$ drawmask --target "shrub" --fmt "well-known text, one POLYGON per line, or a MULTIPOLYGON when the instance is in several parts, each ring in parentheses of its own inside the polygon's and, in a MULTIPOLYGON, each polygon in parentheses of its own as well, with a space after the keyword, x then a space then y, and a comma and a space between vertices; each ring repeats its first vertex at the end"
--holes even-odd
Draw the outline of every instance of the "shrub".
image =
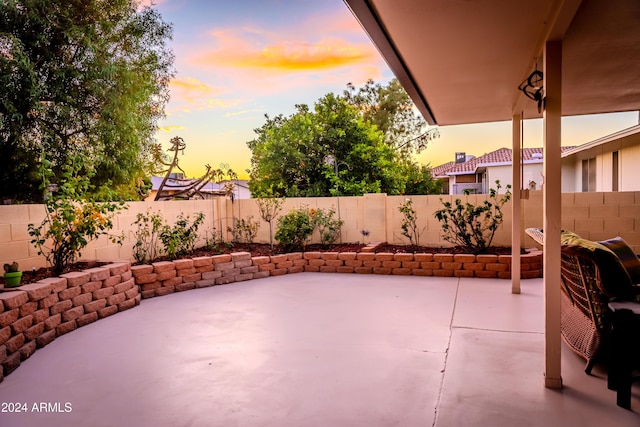
POLYGON ((79 157, 71 157, 68 163, 63 167, 62 180, 56 187, 49 181, 52 175, 50 162, 43 157, 39 171, 43 178, 41 190, 48 192, 44 203, 46 214, 45 218, 39 226, 28 224, 28 233, 32 238, 31 242, 38 251, 38 255, 43 255, 51 266, 55 275, 59 275, 81 256, 81 251, 91 241, 103 236, 108 236, 113 243, 121 244, 125 236, 116 236, 109 233, 113 226, 112 219, 116 212, 125 208, 123 202, 97 202, 89 199, 88 195, 93 189, 89 179, 95 174, 88 163, 79 157))
POLYGON ((174 259, 178 256, 187 253, 195 248, 195 243, 198 237, 197 230, 204 220, 204 214, 201 212, 196 215, 196 217, 191 224, 189 217, 185 217, 180 213, 174 226, 165 225, 160 234, 160 239, 163 243, 167 255, 170 259, 174 259))
POLYGON ((332 208, 326 211, 317 208, 314 219, 320 235, 321 243, 325 245, 332 245, 340 236, 341 228, 344 222, 343 220, 334 218, 336 211, 332 208))
POLYGON ((274 238, 288 250, 298 250, 303 249, 314 230, 316 225, 314 219, 316 213, 315 209, 308 209, 306 206, 293 210, 278 219, 278 228, 274 238))
POLYGON ((249 216, 246 220, 242 219, 234 218, 234 222, 233 227, 227 227, 227 230, 232 233, 232 238, 233 242, 246 243, 250 245, 255 241, 260 224, 258 221, 253 221, 253 216, 249 216))
POLYGON ((413 209, 411 199, 406 199, 404 203, 398 207, 399 211, 403 214, 402 225, 401 223, 402 235, 408 238, 410 245, 419 245, 419 239, 425 228, 419 229, 417 223, 417 214, 414 208, 413 209))
POLYGON ((136 221, 131 225, 136 225, 136 230, 134 234, 136 241, 133 247, 133 255, 135 260, 139 263, 147 263, 156 259, 160 254, 162 250, 159 237, 162 230, 164 221, 162 216, 159 212, 153 213, 148 210, 146 212, 137 214, 136 221))
MULTIPOLYGON (((435 212, 435 216, 441 223, 443 234, 443 238, 447 241, 464 247, 473 253, 483 253, 491 244, 498 226, 503 222, 502 206, 511 199, 510 184, 506 188, 506 192, 500 199, 497 192, 501 187, 500 182, 496 181, 496 189, 490 189, 489 198, 480 205, 476 206, 468 202, 463 204, 460 199, 456 199, 453 205, 449 202, 444 202, 440 198, 444 208, 435 212)), ((469 195, 469 191, 465 191, 465 195, 469 195)))
POLYGON ((286 250, 300 250, 304 248, 317 227, 320 235, 321 243, 325 245, 333 244, 340 237, 340 232, 343 222, 341 219, 335 219, 335 210, 332 208, 328 210, 309 208, 305 206, 291 211, 287 214, 279 219, 277 231, 275 237, 286 250))
POLYGON ((219 254, 224 253, 225 249, 232 248, 233 245, 224 241, 221 231, 217 231, 215 227, 210 236, 207 230, 205 240, 206 238, 205 248, 209 251, 219 254))

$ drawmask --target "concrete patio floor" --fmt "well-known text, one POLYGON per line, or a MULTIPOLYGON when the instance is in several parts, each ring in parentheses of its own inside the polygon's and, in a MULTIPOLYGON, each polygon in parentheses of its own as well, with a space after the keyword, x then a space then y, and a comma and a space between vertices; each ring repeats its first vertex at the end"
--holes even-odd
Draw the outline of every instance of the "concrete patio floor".
POLYGON ((606 389, 606 374, 599 365, 591 377, 583 373, 584 361, 563 346, 563 391, 543 388, 543 316, 542 279, 522 281, 522 295, 511 295, 509 280, 303 273, 195 290, 145 301, 140 306, 76 330, 35 353, 0 384, 0 402, 27 402, 28 413, 0 413, 0 426, 227 426, 554 426, 597 425, 640 426, 640 385, 634 385, 631 412, 615 406, 615 393, 606 389), (33 413, 33 404, 44 402, 68 408, 71 412, 33 413))

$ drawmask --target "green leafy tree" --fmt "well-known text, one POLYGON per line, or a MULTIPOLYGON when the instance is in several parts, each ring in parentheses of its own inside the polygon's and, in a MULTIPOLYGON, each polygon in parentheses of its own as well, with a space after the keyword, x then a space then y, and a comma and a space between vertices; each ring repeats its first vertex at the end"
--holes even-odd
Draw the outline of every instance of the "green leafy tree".
POLYGON ((401 194, 404 190, 405 180, 402 163, 396 151, 384 142, 384 135, 362 117, 355 108, 343 98, 329 93, 319 100, 312 111, 307 105, 296 105, 297 112, 289 117, 280 115, 274 118, 266 116, 267 122, 260 128, 255 130, 257 138, 247 143, 252 152, 252 163, 250 188, 255 197, 271 196, 286 197, 342 195, 360 195, 366 192, 385 192, 389 194, 401 194))
POLYGON ((168 84, 173 74, 173 55, 166 44, 172 33, 171 26, 163 21, 159 13, 148 7, 141 7, 137 0, 6 0, 0 2, 0 146, 0 197, 39 202, 37 162, 43 151, 52 163, 53 182, 59 181, 69 158, 78 155, 90 160, 95 167, 92 183, 97 193, 104 184, 118 189, 134 197, 138 194, 145 168, 149 165, 154 134, 168 98, 168 84))
POLYGON ((420 165, 414 162, 407 162, 405 165, 405 171, 406 181, 404 194, 410 195, 442 194, 442 181, 433 178, 430 167, 424 165, 420 165))
POLYGON ((372 80, 368 80, 364 86, 357 88, 349 82, 343 94, 348 103, 354 106, 366 121, 376 126, 385 136, 385 142, 400 153, 406 160, 411 153, 416 153, 425 149, 430 141, 439 136, 437 128, 431 128, 421 115, 417 111, 412 101, 398 80, 394 78, 386 85, 376 83, 372 80))

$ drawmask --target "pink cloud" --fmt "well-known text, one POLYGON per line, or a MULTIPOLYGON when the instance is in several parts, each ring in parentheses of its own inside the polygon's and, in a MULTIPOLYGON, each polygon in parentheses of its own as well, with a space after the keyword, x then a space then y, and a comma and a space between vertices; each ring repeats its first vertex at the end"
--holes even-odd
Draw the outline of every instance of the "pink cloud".
POLYGON ((140 0, 138 5, 140 8, 145 7, 150 7, 157 6, 166 2, 168 0, 140 0))

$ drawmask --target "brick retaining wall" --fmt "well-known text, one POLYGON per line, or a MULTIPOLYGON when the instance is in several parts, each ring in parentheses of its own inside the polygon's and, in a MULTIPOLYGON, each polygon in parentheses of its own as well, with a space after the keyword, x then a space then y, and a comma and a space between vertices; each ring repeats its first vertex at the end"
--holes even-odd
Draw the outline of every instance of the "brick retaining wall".
MULTIPOLYGON (((44 347, 58 337, 97 320, 134 307, 143 299, 194 289, 273 276, 305 272, 330 272, 350 274, 414 275, 419 276, 495 278, 510 279, 511 256, 456 254, 363 253, 311 252, 252 257, 248 251, 229 254, 159 262, 148 265, 131 266, 128 262, 114 263, 21 286, 14 291, 0 292, 0 382, 38 349, 44 347)), ((535 251, 521 256, 521 278, 542 278, 542 252, 535 251)))
MULTIPOLYGON (((408 275, 446 277, 467 277, 511 279, 511 255, 493 255, 412 253, 312 252, 302 252, 268 256, 251 257, 249 251, 229 254, 159 262, 148 265, 139 265, 131 267, 134 279, 140 288, 143 299, 199 288, 279 275, 307 272, 323 272, 365 274, 408 275)), ((521 255, 521 279, 542 278, 542 251, 534 250, 530 253, 521 255)))
POLYGON ((20 366, 21 362, 30 357, 36 350, 45 346, 60 336, 100 319, 131 308, 139 304, 142 299, 131 273, 130 263, 122 262, 70 273, 54 278, 48 278, 32 284, 22 285, 14 291, 0 292, 0 363, 2 367, 0 371, 0 381, 20 366))

